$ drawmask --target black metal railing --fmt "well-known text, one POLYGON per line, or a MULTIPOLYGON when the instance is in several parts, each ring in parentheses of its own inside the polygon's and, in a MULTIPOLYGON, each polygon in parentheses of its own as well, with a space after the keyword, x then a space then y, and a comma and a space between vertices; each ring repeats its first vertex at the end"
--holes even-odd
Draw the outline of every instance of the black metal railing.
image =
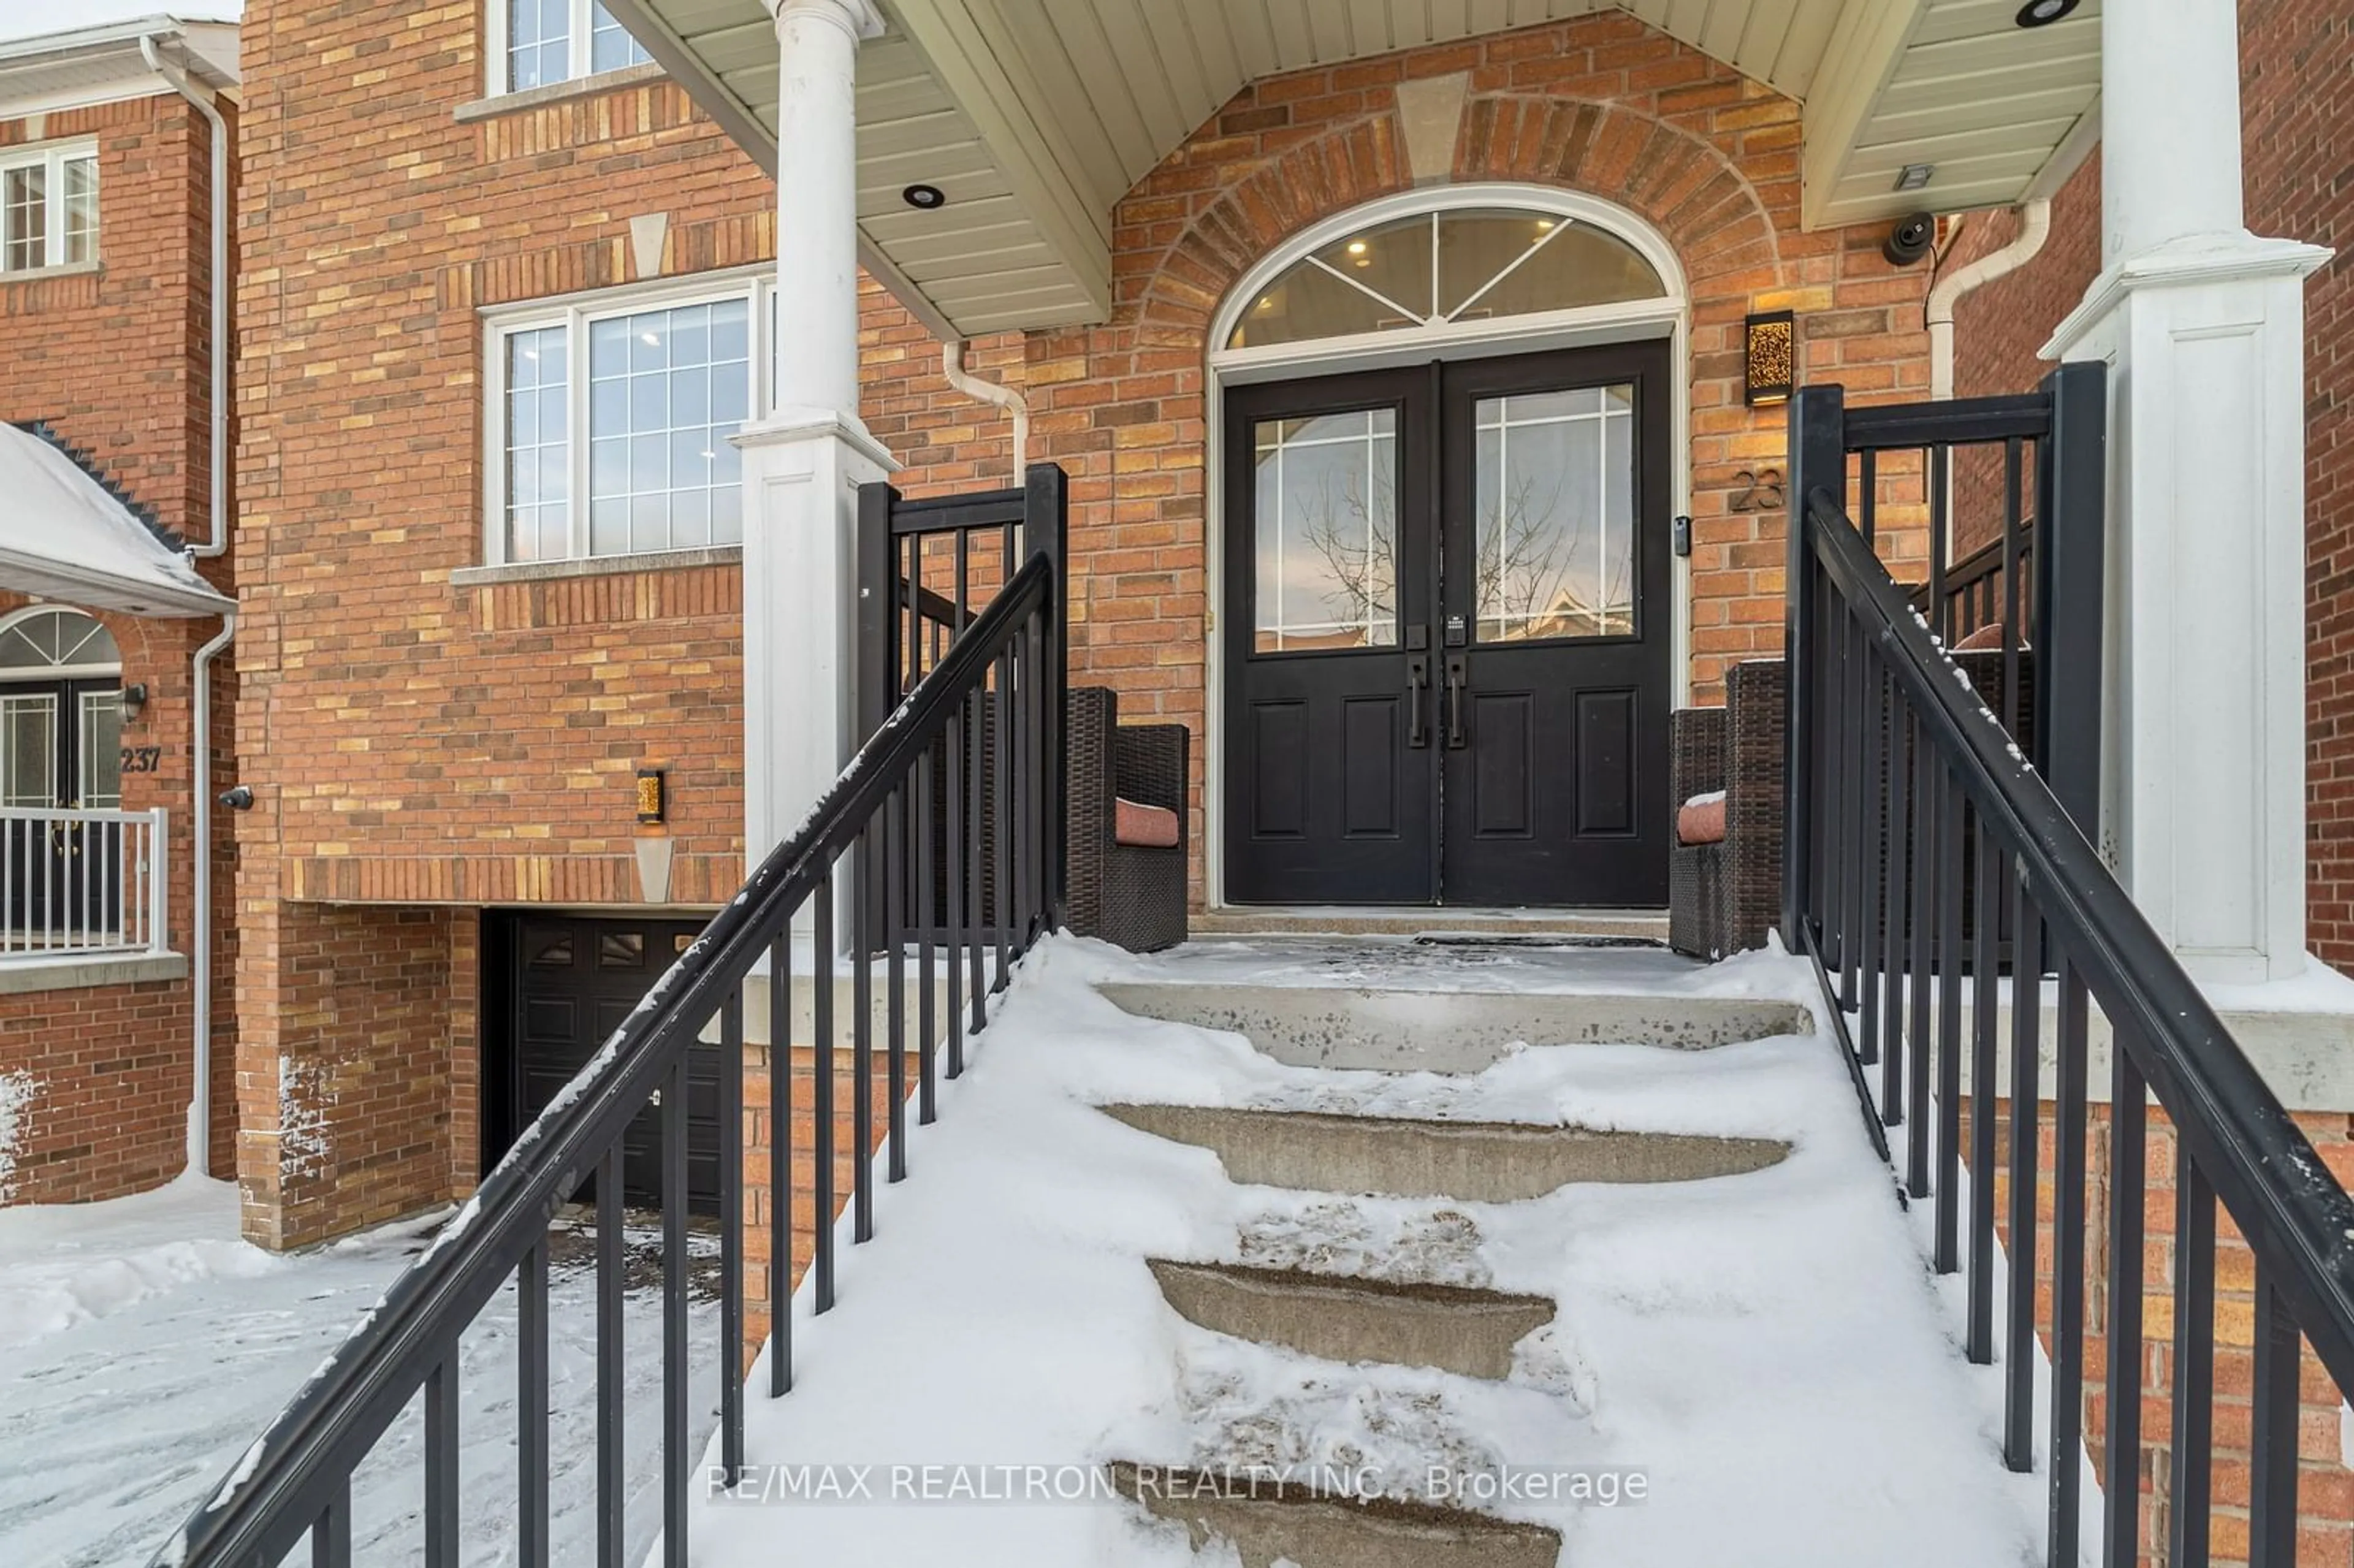
POLYGON ((1965 1351, 1975 1362, 2003 1361, 2002 1454, 2014 1470, 2033 1468, 2040 1429, 2049 1483, 2049 1563, 2073 1568, 2086 1545, 2110 1568, 2158 1556, 2178 1568, 2206 1563, 2216 1505, 2245 1509, 2250 1564, 2286 1568, 2296 1560, 2301 1333, 2340 1391, 2354 1387, 2354 1204, 2087 840, 2080 816, 2009 738, 1847 517, 1837 389, 1801 392, 1793 409, 1790 599, 1792 829, 1783 936, 1811 959, 1874 1128, 1904 1128, 1900 1184, 1911 1201, 1931 1201, 1934 1267, 1965 1276, 1965 1351), (2170 1340, 2156 1357, 2143 1321, 2152 1100, 2172 1126, 2174 1199, 2170 1340), (2218 1400, 2218 1204, 2252 1252, 2252 1393, 2218 1400), (2088 1333, 2105 1339, 2100 1429, 2091 1435, 2104 1479, 2097 1543, 2080 1539, 2088 1333), (2109 1028, 2105 1235, 2090 1233, 2094 1005, 2109 1028), (2142 1431, 2151 1368, 2169 1383, 2168 1432, 2142 1431), (1827 818, 1799 809, 1842 768, 1850 770, 1827 818), (2041 1335, 2052 1367, 2040 1420, 2034 1340, 2041 1335), (2006 927, 2014 946, 2006 996, 1995 944, 2006 927), (2094 1285, 2105 1316, 2087 1329, 2094 1285))
POLYGON ((1969 673, 2012 736, 2021 739, 2073 805, 2089 800, 2097 768, 2097 729, 2075 723, 2099 682, 2105 429, 2104 366, 2084 363, 2056 368, 2031 394, 1846 408, 1822 417, 1837 426, 1853 482, 1853 518, 1867 543, 1884 557, 1894 542, 1882 527, 1882 499, 1889 468, 1903 464, 1907 492, 1916 472, 1926 508, 1925 562, 1891 563, 1891 570, 1920 574, 1910 597, 1935 638, 1948 649, 1991 632, 1969 673), (1962 541, 1986 541, 1963 551, 1962 541))
MULTIPOLYGON (((155 1568, 275 1566, 308 1539, 312 1563, 339 1568, 351 1563, 354 1474, 413 1402, 422 1401, 423 1510, 412 1517, 428 1568, 459 1563, 461 1340, 493 1298, 514 1282, 519 1349, 514 1402, 482 1402, 513 1424, 517 1462, 511 1562, 536 1568, 550 1563, 550 1222, 590 1183, 596 1204, 595 1557, 602 1568, 637 1568, 623 1507, 633 1482, 624 1457, 622 1164, 625 1135, 643 1117, 659 1118, 662 1168, 661 1542, 668 1568, 687 1563, 689 1485, 699 1454, 689 1425, 688 1048, 716 1022, 721 1045, 718 1439, 722 1467, 733 1478, 744 1464, 745 982, 766 963, 769 1016, 768 1393, 790 1389, 796 1154, 792 1087, 797 947, 813 994, 810 1289, 819 1313, 834 1303, 836 1214, 847 1208, 854 1242, 872 1237, 876 1055, 887 1072, 887 1181, 907 1175, 907 1104, 932 1121, 937 1072, 960 1075, 967 1031, 985 1024, 985 995, 1007 985, 1011 962, 1059 921, 1063 583, 1057 556, 1034 549, 877 726, 800 830, 773 852, 505 1158, 154 1561, 155 1568), (849 1191, 835 1191, 837 1056, 850 1058, 849 1191), (835 988, 843 963, 852 980, 845 1051, 835 1050, 835 988), (837 916, 847 931, 880 930, 881 944, 860 942, 838 956, 837 916), (983 884, 972 846, 992 844, 999 874, 983 884), (951 1002, 936 1022, 934 987, 946 982, 951 1002), (885 1051, 873 1039, 878 1010, 888 1019, 885 1051), (949 976, 970 980, 969 1016, 949 976), (989 775, 985 793, 966 788, 976 771, 989 775)), ((1059 536, 1059 514, 1033 530, 1059 536)))

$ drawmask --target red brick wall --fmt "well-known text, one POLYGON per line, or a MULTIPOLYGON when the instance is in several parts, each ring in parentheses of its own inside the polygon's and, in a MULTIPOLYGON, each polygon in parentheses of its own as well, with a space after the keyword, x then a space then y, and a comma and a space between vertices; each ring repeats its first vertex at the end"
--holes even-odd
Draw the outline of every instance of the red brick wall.
MULTIPOLYGON (((2342 6, 2327 0, 2246 0, 2240 9, 2246 221, 2254 232, 2335 246, 2341 253, 2306 283, 2306 479, 2308 631, 2308 940, 2315 953, 2336 966, 2354 965, 2354 265, 2345 254, 2354 242, 2354 24, 2342 6)), ((1957 313, 1957 391, 1965 395, 2030 387, 2048 368, 2034 354, 2098 272, 2100 255, 2099 162, 2095 155, 2055 198, 2052 239, 2031 265, 1970 295, 1957 313)), ((1973 217, 1949 266, 2008 242, 2012 221, 2007 214, 1973 217)))
MULTIPOLYGON (((0 420, 45 421, 164 526, 193 541, 209 537, 210 143, 208 127, 182 99, 164 95, 0 123, 0 146, 94 136, 100 153, 100 264, 97 270, 0 282, 0 420)), ((168 1179, 182 1169, 194 1044, 191 981, 0 995, 0 1073, 20 1073, 38 1089, 18 1114, 13 1181, 0 1184, 0 1202, 75 1202, 122 1195, 168 1179)), ((122 650, 123 679, 148 685, 147 709, 125 727, 123 745, 160 747, 157 771, 124 777, 124 807, 169 810, 169 930, 173 948, 186 954, 195 925, 190 797, 191 656, 219 622, 101 615, 122 650)), ((234 932, 216 917, 212 1171, 231 1169, 234 932)), ((215 669, 216 776, 228 767, 235 675, 224 659, 215 669)), ((217 835, 217 917, 227 916, 227 823, 217 835)), ((229 585, 226 561, 203 567, 217 587, 229 585)), ((0 615, 25 605, 25 598, 0 591, 0 615)))
MULTIPOLYGON (((1034 455, 1061 462, 1073 472, 1074 674, 1120 689, 1124 713, 1155 713, 1201 727, 1205 715, 1204 386, 1208 325, 1225 293, 1289 233, 1411 183, 1395 130, 1394 86, 1403 79, 1469 71, 1469 91, 1453 177, 1530 182, 1592 192, 1646 217, 1677 247, 1691 286, 1692 679, 1695 701, 1717 701, 1728 662, 1780 651, 1783 574, 1781 518, 1731 510, 1744 471, 1780 465, 1785 449, 1783 411, 1745 408, 1739 397, 1741 322, 1747 311, 1788 306, 1800 312, 1804 379, 1843 381, 1859 402, 1925 391, 1925 270, 1894 270, 1879 256, 1880 228, 1802 233, 1798 228, 1800 107, 1622 15, 1608 14, 1255 83, 1138 184, 1115 212, 1115 318, 1105 326, 1033 335, 1021 374, 1034 409, 1034 455)), ((1921 555, 1918 474, 1884 464, 1882 524, 1899 566, 1921 555)))

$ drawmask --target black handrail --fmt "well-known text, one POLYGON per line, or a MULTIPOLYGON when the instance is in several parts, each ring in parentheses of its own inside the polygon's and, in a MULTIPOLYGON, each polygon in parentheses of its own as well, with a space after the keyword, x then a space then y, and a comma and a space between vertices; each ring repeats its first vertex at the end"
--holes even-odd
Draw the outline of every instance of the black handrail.
MULTIPOLYGON (((902 796, 943 808, 953 836, 978 825, 960 817, 961 791, 932 791, 935 758, 946 739, 951 781, 960 758, 985 768, 988 747, 965 744, 985 727, 976 716, 994 705, 999 759, 1037 774, 1001 780, 997 841, 1041 861, 1061 768, 1041 740, 1045 706, 1062 705, 1061 668, 1039 656, 1055 643, 1044 624, 1060 611, 1057 562, 1034 555, 866 742, 795 832, 771 853, 584 1068, 527 1128, 472 1198, 275 1419, 228 1478, 151 1561, 154 1568, 273 1564, 314 1528, 344 1544, 323 1548, 320 1562, 348 1561, 351 1473, 421 1389, 427 1395, 427 1563, 440 1564, 454 1543, 454 1509, 455 1463, 455 1390, 444 1381, 461 1333, 511 1276, 536 1277, 541 1354, 538 1411, 522 1437, 528 1495, 534 1430, 545 1461, 546 1243, 550 1221, 596 1175, 604 1265, 619 1265, 619 1152, 625 1129, 665 1090, 665 1211, 666 1322, 684 1334, 684 1082, 686 1050, 716 1014, 732 1076, 743 1062, 740 987, 764 957, 771 959, 772 1073, 784 1100, 791 920, 812 904, 822 962, 830 967, 833 864, 886 830, 896 853, 902 796)), ((666 1352, 665 1549, 670 1562, 684 1562, 684 1369, 683 1339, 666 1352)), ((1016 955, 1052 923, 1044 903, 1021 904, 1045 883, 1043 866, 1000 883, 998 930, 1016 955)), ((526 1563, 546 1562, 545 1469, 521 1522, 526 1563)), ((732 1399, 722 1424, 728 1467, 741 1465, 741 1400, 732 1399)), ((740 1302, 724 1301, 723 1366, 739 1355, 740 1302)), ((867 1098, 867 1017, 854 1019, 862 1128, 867 1098)), ((785 1353, 789 1300, 772 1289, 772 1354, 785 1353)), ((822 1291, 829 1280, 831 1207, 818 1215, 822 1291)), ((735 1284, 739 1227, 723 1229, 727 1289, 735 1284)), ((599 1466, 600 1524, 610 1485, 623 1478, 599 1466)), ((744 1179, 740 1162, 720 1172, 732 1198, 744 1179)), ((780 1238, 789 1204, 780 1192, 772 1206, 780 1238)), ((931 1042, 922 1042, 928 1118, 931 1042)), ((862 989, 867 979, 865 947, 854 957, 862 989)), ((831 1180, 830 1147, 821 1143, 822 1181, 831 1180)), ((958 891, 952 928, 969 928, 958 891)), ((861 856, 859 894, 873 895, 861 856)), ((824 1032, 830 987, 817 1001, 824 1032)), ((599 1560, 620 1561, 617 1537, 599 1560)), ((818 1089, 827 1107, 832 1066, 818 1089)), ((786 1149, 771 1144, 780 1172, 786 1149)), ((854 1151, 863 1173, 870 1148, 854 1151)))
POLYGON ((2034 1364, 2016 1349, 2036 1333, 2044 975, 2058 982, 2051 1279, 2050 1562, 2076 1563, 2078 1446, 2083 1431, 2089 1111, 2087 1000, 2096 1001, 2113 1030, 2106 1293, 2105 1562, 2136 1562, 2141 1530, 2146 1096, 2170 1118, 2177 1140, 2174 1349, 2165 1512, 2174 1562, 2203 1562, 2214 1473, 2215 1203, 2237 1223, 2255 1257, 2256 1334, 2251 1454, 2251 1563, 2288 1568, 2296 1546, 2299 1332, 2341 1391, 2354 1387, 2354 1203, 2055 794, 1921 620, 1826 484, 1808 484, 1793 511, 1792 759, 1860 754, 1865 761, 1794 870, 1798 890, 1840 884, 1856 895, 1797 901, 1791 946, 1814 959, 1843 1043, 1861 991, 1850 1065, 1883 1068, 1875 1114, 1891 1128, 1911 1122, 1903 1186, 1913 1198, 1935 1197, 1935 1266, 1967 1275, 1967 1356, 1993 1361, 1997 1166, 2007 1165, 2009 1298, 2003 1452, 2014 1469, 2032 1465, 2034 1364), (2013 975, 2009 1086, 1997 1086, 1997 974, 2013 975), (1998 1124, 2007 1119, 2009 1154, 1998 1156, 1998 1124))

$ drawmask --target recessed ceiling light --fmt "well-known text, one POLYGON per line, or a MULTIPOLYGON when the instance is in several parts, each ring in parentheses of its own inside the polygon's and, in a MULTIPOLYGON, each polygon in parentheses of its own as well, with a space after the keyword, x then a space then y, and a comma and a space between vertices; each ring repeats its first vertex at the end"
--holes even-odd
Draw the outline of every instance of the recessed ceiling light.
POLYGON ((2023 28, 2041 27, 2062 19, 2077 9, 2081 0, 2028 0, 2016 13, 2015 25, 2023 28))
POLYGON ((947 198, 943 191, 936 185, 919 183, 907 185, 902 190, 903 200, 910 207, 921 210, 935 210, 944 206, 947 198))
POLYGON ((1900 192, 1919 190, 1926 186, 1935 175, 1935 165, 1928 164, 1913 164, 1903 167, 1893 188, 1900 192))
POLYGON ((1548 218, 1541 218, 1536 221, 1536 228, 1541 232, 1551 231, 1555 226, 1555 221, 1548 218))
POLYGON ((1352 256, 1362 256, 1367 251, 1367 243, 1362 240, 1350 241, 1347 247, 1348 253, 1352 256))

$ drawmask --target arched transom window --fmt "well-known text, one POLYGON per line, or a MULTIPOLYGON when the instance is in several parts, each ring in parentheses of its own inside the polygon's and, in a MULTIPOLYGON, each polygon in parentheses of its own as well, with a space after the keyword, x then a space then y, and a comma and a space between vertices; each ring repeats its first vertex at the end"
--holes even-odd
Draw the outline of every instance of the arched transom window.
POLYGON ((1670 291, 1659 273, 1631 244, 1605 229, 1560 214, 1524 208, 1486 207, 1426 213, 1374 223, 1317 248, 1276 278, 1246 304, 1225 346, 1244 348, 1664 298, 1670 291))
POLYGON ((100 621, 81 611, 60 608, 37 609, 0 625, 0 680, 48 679, 75 674, 112 674, 119 671, 121 654, 115 640, 100 621))

